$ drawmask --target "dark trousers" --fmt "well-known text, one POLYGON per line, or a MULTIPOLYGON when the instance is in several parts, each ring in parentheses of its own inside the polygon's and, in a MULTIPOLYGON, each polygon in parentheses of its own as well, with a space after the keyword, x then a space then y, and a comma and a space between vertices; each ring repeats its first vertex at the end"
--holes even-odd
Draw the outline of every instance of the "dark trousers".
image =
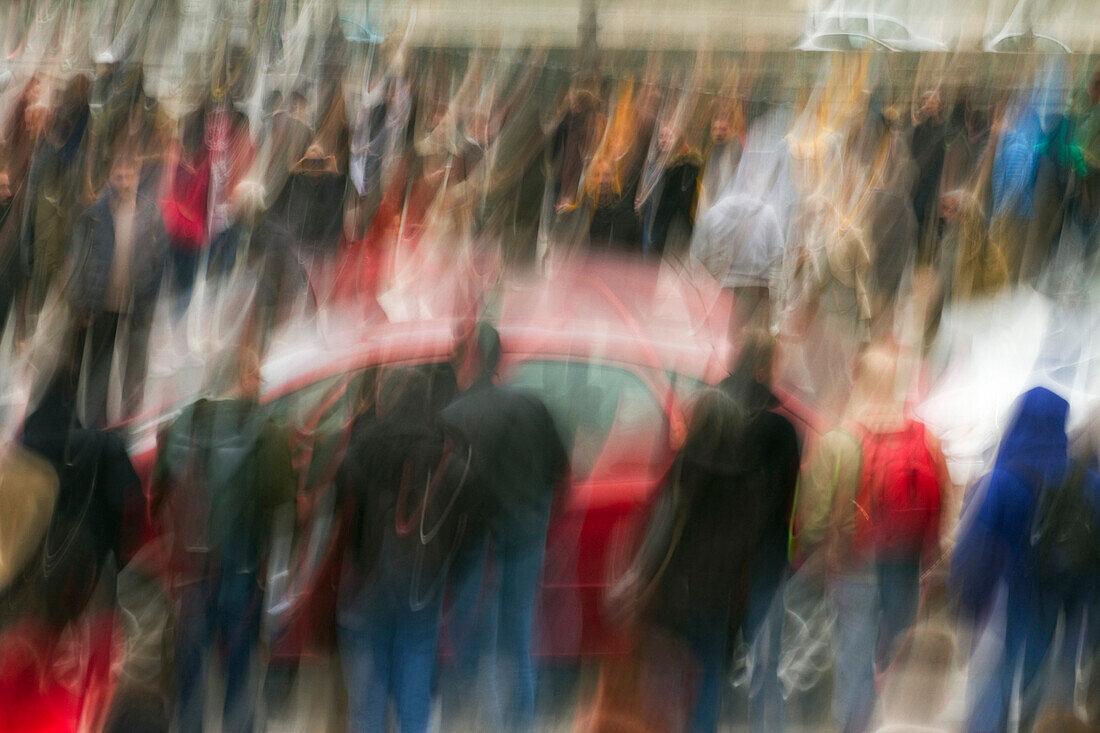
POLYGON ((255 702, 258 692, 251 673, 252 657, 258 645, 262 594, 254 572, 219 572, 182 589, 177 627, 176 655, 178 684, 176 715, 180 733, 202 732, 205 709, 204 689, 206 682, 205 668, 211 651, 223 651, 226 689, 223 710, 222 730, 228 733, 246 732, 254 730, 255 702))
POLYGON ((533 730, 535 726, 536 669, 532 655, 534 627, 546 540, 544 528, 525 537, 495 537, 471 544, 452 570, 454 595, 450 618, 450 637, 456 648, 456 664, 463 681, 478 680, 479 684, 473 695, 467 686, 461 700, 445 701, 444 715, 456 709, 464 716, 471 705, 481 707, 487 729, 509 731, 533 730))
POLYGON ((907 560, 881 561, 876 564, 876 573, 878 584, 880 605, 882 616, 882 628, 879 650, 879 661, 882 668, 889 664, 904 634, 912 625, 915 620, 919 605, 920 583, 920 560, 915 558, 907 560))
POLYGON ((94 315, 81 333, 78 344, 81 369, 88 371, 83 376, 86 387, 82 397, 85 411, 86 427, 106 427, 109 421, 108 406, 112 368, 116 355, 116 345, 121 331, 125 333, 125 346, 117 355, 123 362, 118 365, 122 375, 122 383, 113 387, 121 390, 122 417, 132 416, 140 407, 147 369, 149 336, 152 323, 151 309, 146 308, 141 312, 126 314, 103 312, 94 315))

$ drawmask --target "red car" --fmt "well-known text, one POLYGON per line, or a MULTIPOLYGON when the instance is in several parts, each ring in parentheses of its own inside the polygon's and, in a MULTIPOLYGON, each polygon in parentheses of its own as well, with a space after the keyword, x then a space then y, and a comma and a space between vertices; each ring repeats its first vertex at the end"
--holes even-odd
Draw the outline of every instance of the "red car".
MULTIPOLYGON (((502 339, 501 381, 539 394, 552 413, 572 455, 572 483, 557 504, 549 531, 537 649, 542 656, 571 657, 613 653, 624 648, 602 603, 605 590, 629 560, 630 539, 672 460, 686 425, 684 412, 692 391, 725 378, 733 349, 728 335, 732 301, 712 280, 634 261, 589 260, 564 266, 549 276, 514 282, 487 294, 487 314, 496 324, 502 339)), ((289 429, 300 477, 302 529, 295 555, 300 594, 284 592, 286 630, 274 646, 274 658, 293 659, 331 643, 340 529, 332 484, 360 391, 379 369, 399 365, 438 369, 451 358, 461 317, 451 315, 413 322, 373 324, 341 334, 276 348, 264 364, 265 401, 289 429)), ((134 429, 133 455, 140 474, 148 477, 155 455, 155 429, 171 416, 167 413, 134 429)), ((813 429, 812 413, 792 400, 783 399, 797 426, 813 429)))

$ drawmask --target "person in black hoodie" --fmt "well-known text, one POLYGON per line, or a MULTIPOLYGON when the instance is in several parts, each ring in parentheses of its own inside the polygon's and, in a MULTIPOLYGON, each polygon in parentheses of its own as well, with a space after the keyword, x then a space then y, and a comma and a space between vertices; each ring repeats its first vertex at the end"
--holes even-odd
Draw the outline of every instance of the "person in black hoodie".
POLYGON ((77 372, 71 359, 56 372, 38 405, 24 419, 22 445, 47 460, 60 477, 59 492, 52 519, 38 558, 12 590, 11 599, 20 599, 18 605, 58 630, 77 618, 90 602, 103 569, 112 556, 119 567, 126 562, 139 539, 124 531, 123 516, 133 516, 133 506, 144 500, 139 481, 121 440, 115 434, 83 427, 77 416, 77 372))
POLYGON ((499 702, 499 708, 484 711, 495 718, 489 727, 510 732, 534 729, 535 673, 531 657, 534 616, 552 502, 568 466, 567 452, 549 411, 534 394, 493 384, 502 350, 499 334, 488 323, 479 323, 470 339, 461 344, 457 361, 458 384, 467 390, 442 412, 443 420, 463 433, 471 446, 471 492, 481 500, 479 533, 471 536, 456 567, 455 594, 460 613, 468 612, 482 590, 477 606, 490 647, 458 649, 467 665, 486 664, 490 700, 499 702), (500 691, 500 686, 510 680, 510 689, 500 691), (492 563, 487 567, 490 542, 492 563))
POLYGON ((338 611, 341 650, 349 699, 349 730, 356 731, 386 730, 388 703, 393 698, 400 730, 412 732, 429 730, 431 693, 444 586, 454 547, 466 529, 462 490, 468 478, 469 449, 463 450, 462 439, 440 426, 431 409, 431 384, 425 371, 398 367, 384 376, 375 405, 356 421, 340 477, 352 507, 351 537, 341 576, 338 611))
POLYGON ((751 646, 753 660, 749 696, 750 728, 755 731, 781 731, 784 727, 784 705, 778 677, 782 635, 783 605, 783 584, 788 571, 789 527, 801 461, 799 438, 791 422, 780 413, 780 403, 771 390, 775 345, 774 339, 765 331, 750 333, 733 372, 719 387, 736 400, 747 415, 746 442, 748 455, 762 458, 767 487, 760 506, 760 536, 754 552, 743 625, 744 638, 751 646))
POLYGON ((645 589, 638 596, 640 616, 651 630, 661 630, 682 641, 691 651, 696 667, 692 717, 687 729, 703 733, 717 729, 723 676, 730 628, 740 628, 739 598, 748 586, 750 562, 760 537, 769 481, 767 458, 750 440, 752 422, 742 404, 721 389, 705 389, 695 399, 686 439, 672 466, 666 486, 652 512, 639 578, 645 578, 645 589))

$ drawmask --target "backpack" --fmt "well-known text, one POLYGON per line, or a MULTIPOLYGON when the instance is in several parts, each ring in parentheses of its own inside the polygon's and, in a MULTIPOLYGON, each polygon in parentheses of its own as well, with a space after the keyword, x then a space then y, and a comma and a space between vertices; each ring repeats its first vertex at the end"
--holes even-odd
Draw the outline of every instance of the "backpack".
POLYGON ((1082 581, 1091 579, 1100 568, 1100 525, 1097 520, 1096 510, 1085 497, 1085 486, 1088 474, 1086 461, 1078 461, 1063 484, 1041 490, 1032 520, 1030 540, 1037 562, 1040 586, 1048 589, 1070 591, 1080 587, 1082 581))
POLYGON ((921 554, 938 532, 942 497, 938 470, 934 456, 928 446, 925 425, 910 419, 901 429, 881 434, 859 429, 862 457, 857 501, 858 507, 854 539, 858 547, 873 549, 878 559, 908 559, 921 554))

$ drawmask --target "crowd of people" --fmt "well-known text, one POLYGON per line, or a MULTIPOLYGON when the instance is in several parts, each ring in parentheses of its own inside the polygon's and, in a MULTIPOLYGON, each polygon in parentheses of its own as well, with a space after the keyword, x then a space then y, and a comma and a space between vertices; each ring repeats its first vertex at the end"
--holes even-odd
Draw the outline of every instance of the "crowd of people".
MULTIPOLYGON (((281 543, 309 522, 300 487, 315 478, 291 450, 290 428, 263 406, 261 369, 273 335, 300 306, 367 324, 400 321, 414 292, 422 315, 463 312, 513 273, 548 270, 567 257, 617 256, 717 282, 734 303, 728 338, 737 357, 726 380, 690 395, 687 423, 631 546, 628 570, 607 580, 606 613, 632 642, 629 652, 600 661, 595 691, 578 695, 576 730, 717 730, 736 662, 746 663, 749 729, 784 731, 803 661, 826 648, 836 730, 1088 730, 1100 723, 1100 478, 1090 430, 1070 439, 1068 398, 1047 384, 1022 393, 985 473, 972 481, 953 476, 940 437, 913 409, 943 315, 1020 286, 1053 298, 1088 298, 1100 212, 1100 75, 1071 74, 1066 58, 1032 57, 1003 88, 918 69, 912 89, 892 83, 880 55, 828 57, 816 83, 801 87, 752 57, 726 69, 701 54, 690 69, 664 68, 656 56, 635 77, 556 67, 545 52, 458 55, 382 44, 363 69, 352 64, 339 32, 317 38, 316 74, 276 84, 245 49, 227 44, 187 105, 155 98, 140 63, 103 58, 90 75, 43 68, 8 77, 0 99, 0 309, 7 370, 33 376, 0 457, 0 709, 14 711, 0 730, 202 730, 218 706, 224 730, 254 730, 263 720, 261 681, 281 543), (214 356, 203 355, 206 379, 160 427, 154 466, 139 466, 119 423, 163 408, 149 385, 162 334, 227 312, 238 326, 214 356), (206 670, 221 668, 225 695, 211 706, 206 670), (796 419, 786 397, 801 395, 815 420, 796 419)), ((362 382, 336 450, 338 572, 329 646, 348 730, 413 732, 454 725, 501 731, 535 730, 540 668, 533 649, 547 539, 558 500, 569 491, 571 444, 538 397, 500 382, 501 338, 485 310, 458 332, 449 364, 433 369, 391 367, 362 382)))

